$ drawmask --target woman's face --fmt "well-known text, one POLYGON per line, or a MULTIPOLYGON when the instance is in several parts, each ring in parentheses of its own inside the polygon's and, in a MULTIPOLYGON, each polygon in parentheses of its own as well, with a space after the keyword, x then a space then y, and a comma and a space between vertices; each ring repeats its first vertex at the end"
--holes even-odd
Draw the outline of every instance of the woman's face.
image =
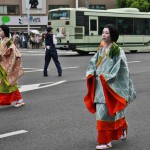
POLYGON ((104 28, 102 34, 102 38, 106 44, 108 44, 112 42, 110 35, 109 29, 108 28, 104 28))
POLYGON ((3 38, 5 37, 5 35, 2 29, 0 27, 0 37, 3 38))

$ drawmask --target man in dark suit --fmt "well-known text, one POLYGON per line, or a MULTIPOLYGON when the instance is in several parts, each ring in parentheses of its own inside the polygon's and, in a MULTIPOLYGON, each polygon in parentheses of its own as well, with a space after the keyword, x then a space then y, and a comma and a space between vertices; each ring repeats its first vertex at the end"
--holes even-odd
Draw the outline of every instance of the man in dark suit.
POLYGON ((51 58, 52 58, 54 62, 58 72, 58 75, 59 77, 62 76, 62 69, 60 63, 58 59, 58 56, 57 51, 55 46, 57 43, 57 39, 56 39, 54 34, 53 36, 53 29, 52 27, 48 27, 47 29, 47 33, 45 39, 45 44, 46 48, 45 55, 45 61, 43 73, 45 78, 46 77, 48 76, 47 69, 51 60, 51 58))

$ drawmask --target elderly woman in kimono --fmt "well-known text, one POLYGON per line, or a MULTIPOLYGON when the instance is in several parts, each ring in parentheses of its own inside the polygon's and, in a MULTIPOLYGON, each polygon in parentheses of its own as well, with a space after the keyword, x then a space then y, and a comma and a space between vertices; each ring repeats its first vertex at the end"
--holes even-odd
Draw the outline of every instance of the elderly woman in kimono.
POLYGON ((19 91, 17 81, 23 73, 22 63, 21 59, 21 55, 15 45, 9 37, 9 27, 5 25, 1 25, 0 28, 0 35, 1 39, 0 48, 0 105, 9 105, 13 102, 16 101, 15 107, 19 107, 24 105, 23 99, 19 91))
POLYGON ((106 149, 112 147, 111 141, 115 140, 126 139, 127 135, 128 124, 125 118, 125 110, 128 104, 134 100, 136 96, 136 93, 133 86, 132 80, 130 79, 130 75, 128 66, 125 54, 123 49, 116 44, 119 37, 119 33, 117 28, 113 24, 109 24, 104 27, 102 34, 103 41, 105 42, 105 46, 101 47, 99 51, 94 55, 90 61, 89 66, 86 73, 87 87, 88 91, 84 99, 87 108, 92 114, 96 113, 96 117, 97 123, 96 127, 98 132, 98 144, 95 149, 106 149))

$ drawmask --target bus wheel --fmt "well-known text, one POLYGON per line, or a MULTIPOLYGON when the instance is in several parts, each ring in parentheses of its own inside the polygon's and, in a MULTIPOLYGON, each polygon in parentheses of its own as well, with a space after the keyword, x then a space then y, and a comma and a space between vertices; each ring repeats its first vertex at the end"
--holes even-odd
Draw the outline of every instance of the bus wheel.
POLYGON ((78 51, 76 52, 80 55, 88 55, 89 53, 90 52, 82 51, 78 51))
POLYGON ((139 50, 130 50, 131 53, 135 53, 139 50))

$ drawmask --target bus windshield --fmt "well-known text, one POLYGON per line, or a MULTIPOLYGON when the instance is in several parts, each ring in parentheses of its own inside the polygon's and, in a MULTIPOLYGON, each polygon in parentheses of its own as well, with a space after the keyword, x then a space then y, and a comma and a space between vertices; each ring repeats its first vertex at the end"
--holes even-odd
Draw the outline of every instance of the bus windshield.
POLYGON ((58 11, 54 11, 50 12, 49 16, 49 20, 55 20, 68 19, 70 18, 70 11, 68 10, 62 10, 58 11))

